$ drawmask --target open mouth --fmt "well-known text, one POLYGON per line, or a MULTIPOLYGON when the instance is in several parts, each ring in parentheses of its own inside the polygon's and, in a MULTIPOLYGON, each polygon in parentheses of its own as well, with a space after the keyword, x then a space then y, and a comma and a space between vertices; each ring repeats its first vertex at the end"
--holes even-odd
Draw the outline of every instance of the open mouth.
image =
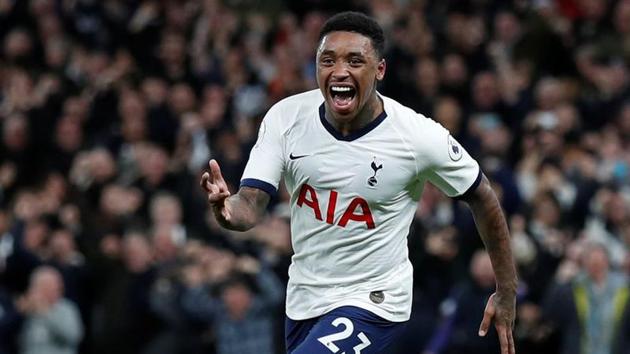
POLYGON ((334 105, 337 110, 343 110, 349 108, 349 107, 356 95, 356 90, 354 87, 342 85, 331 85, 329 91, 334 105))

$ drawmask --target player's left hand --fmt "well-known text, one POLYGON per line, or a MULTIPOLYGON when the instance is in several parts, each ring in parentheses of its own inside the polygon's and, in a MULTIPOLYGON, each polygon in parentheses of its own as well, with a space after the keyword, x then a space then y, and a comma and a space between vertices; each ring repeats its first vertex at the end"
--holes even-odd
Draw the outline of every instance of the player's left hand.
POLYGON ((484 337, 487 333, 490 325, 493 320, 499 339, 501 350, 501 354, 516 354, 512 332, 514 324, 515 312, 515 296, 504 296, 495 292, 490 297, 487 303, 479 330, 479 335, 484 337))

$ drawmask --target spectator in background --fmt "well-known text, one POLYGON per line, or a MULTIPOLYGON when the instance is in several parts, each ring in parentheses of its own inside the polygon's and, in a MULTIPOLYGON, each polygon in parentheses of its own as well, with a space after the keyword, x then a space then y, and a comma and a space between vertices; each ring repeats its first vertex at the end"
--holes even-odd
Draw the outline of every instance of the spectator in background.
POLYGON ((182 206, 180 200, 174 195, 167 192, 160 192, 152 198, 149 204, 149 217, 152 224, 155 229, 162 228, 172 231, 174 240, 181 244, 190 236, 188 231, 183 223, 182 206))
POLYGON ((17 311, 13 299, 6 290, 0 287, 0 354, 8 354, 17 353, 17 339, 19 335, 21 324, 21 317, 17 311))
POLYGON ((82 314, 88 309, 84 307, 86 304, 86 298, 87 292, 86 285, 89 273, 85 265, 85 258, 77 249, 74 236, 69 230, 61 228, 52 231, 49 237, 48 246, 47 263, 57 269, 60 273, 64 282, 65 297, 71 300, 80 307, 82 314))
POLYGON ((492 294, 495 284, 494 274, 490 258, 485 251, 479 250, 473 255, 470 265, 470 274, 473 281, 466 281, 455 286, 451 296, 440 306, 444 316, 441 323, 423 353, 427 354, 461 354, 496 353, 500 351, 495 331, 490 331, 487 337, 478 337, 475 332, 481 319, 486 299, 492 294))
POLYGON ((545 305, 545 315, 560 334, 560 353, 565 354, 581 353, 598 354, 619 354, 627 352, 630 344, 630 293, 627 277, 617 272, 611 271, 610 266, 608 252, 603 244, 593 243, 587 243, 580 258, 581 264, 581 271, 569 283, 557 285, 550 293, 545 305))
POLYGON ((463 124, 463 116, 461 107, 455 98, 448 96, 441 96, 436 101, 432 110, 434 114, 434 119, 448 129, 454 137, 463 139, 466 133, 462 126, 463 124))
POLYGON ((28 290, 24 296, 17 301, 17 308, 24 317, 24 323, 20 335, 20 354, 26 354, 76 354, 79 343, 83 335, 83 328, 78 309, 74 303, 64 299, 63 281, 58 271, 50 267, 40 267, 33 272, 28 290))
MULTIPOLYGON (((42 221, 33 219, 28 221, 17 219, 10 211, 0 209, 0 266, 0 277, 1 283, 11 295, 24 292, 28 287, 29 279, 31 272, 36 268, 41 265, 42 261, 37 252, 45 236, 45 227, 42 221)), ((25 209, 33 208, 32 206, 24 205, 20 205, 25 209)), ((24 201, 19 204, 28 204, 33 201, 24 201)))
POLYGON ((81 122, 76 118, 68 116, 59 119, 55 129, 54 140, 51 148, 50 157, 50 169, 66 175, 70 169, 75 156, 79 152, 82 147, 83 141, 83 130, 81 126, 81 122))
POLYGON ((188 288, 183 298, 183 308, 189 315, 213 327, 217 335, 217 354, 257 353, 264 354, 271 354, 275 352, 274 340, 274 321, 275 307, 279 306, 283 298, 283 286, 272 272, 255 260, 249 257, 239 257, 234 264, 233 273, 220 283, 218 296, 211 294, 205 286, 200 268, 189 268, 186 274, 188 288), (259 292, 255 292, 249 282, 243 275, 248 275, 254 278, 254 283, 259 292))
POLYGON ((469 72, 462 56, 456 53, 450 53, 445 55, 441 64, 440 76, 442 81, 442 88, 445 93, 454 97, 460 102, 465 102, 467 99, 467 89, 469 72))
POLYGON ((12 197, 17 188, 23 187, 33 182, 33 165, 29 162, 33 158, 34 154, 30 139, 28 119, 20 113, 16 113, 6 116, 2 121, 2 144, 0 147, 0 158, 4 170, 3 193, 7 201, 12 197))
POLYGON ((436 61, 429 57, 421 59, 417 61, 413 71, 414 78, 413 81, 414 85, 413 89, 408 91, 408 96, 404 98, 401 102, 410 104, 408 106, 418 112, 422 112, 427 116, 434 116, 433 106, 435 105, 440 87, 440 74, 438 65, 436 61))
POLYGON ((117 240, 117 236, 109 235, 106 239, 110 245, 103 244, 103 248, 108 247, 110 251, 103 249, 107 256, 98 263, 99 268, 95 277, 97 282, 95 286, 97 292, 94 311, 94 349, 96 353, 113 353, 129 354, 142 352, 152 340, 160 326, 160 323, 152 310, 149 297, 155 278, 152 249, 146 235, 142 232, 130 231, 123 237, 122 241, 117 240))
POLYGON ((16 290, 10 288, 10 277, 16 277, 15 271, 9 267, 16 246, 15 241, 15 236, 10 232, 11 222, 11 217, 5 209, 0 208, 0 285, 0 315, 0 354, 9 354, 17 352, 16 345, 16 339, 19 333, 20 317, 15 308, 11 290, 16 290))

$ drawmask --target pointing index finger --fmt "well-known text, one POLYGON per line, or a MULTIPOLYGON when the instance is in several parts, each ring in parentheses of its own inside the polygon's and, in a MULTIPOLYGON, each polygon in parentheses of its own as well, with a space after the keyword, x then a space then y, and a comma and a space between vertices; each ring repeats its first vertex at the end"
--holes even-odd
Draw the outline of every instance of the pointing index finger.
POLYGON ((215 183, 220 182, 224 182, 221 172, 220 166, 216 160, 212 159, 209 163, 210 170, 212 177, 212 182, 215 183))

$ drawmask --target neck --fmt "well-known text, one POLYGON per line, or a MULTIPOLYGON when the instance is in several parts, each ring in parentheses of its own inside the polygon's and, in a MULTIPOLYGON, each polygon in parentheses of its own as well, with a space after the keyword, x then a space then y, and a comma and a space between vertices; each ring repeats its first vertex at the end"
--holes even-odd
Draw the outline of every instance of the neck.
POLYGON ((598 274, 591 277, 593 282, 596 286, 601 287, 605 285, 607 280, 607 274, 605 273, 601 274, 598 274))
POLYGON ((348 135, 354 131, 359 130, 367 125, 379 116, 384 110, 382 101, 375 92, 370 99, 354 118, 347 122, 339 122, 335 119, 333 117, 327 104, 326 107, 326 113, 325 118, 330 124, 344 136, 348 135))

